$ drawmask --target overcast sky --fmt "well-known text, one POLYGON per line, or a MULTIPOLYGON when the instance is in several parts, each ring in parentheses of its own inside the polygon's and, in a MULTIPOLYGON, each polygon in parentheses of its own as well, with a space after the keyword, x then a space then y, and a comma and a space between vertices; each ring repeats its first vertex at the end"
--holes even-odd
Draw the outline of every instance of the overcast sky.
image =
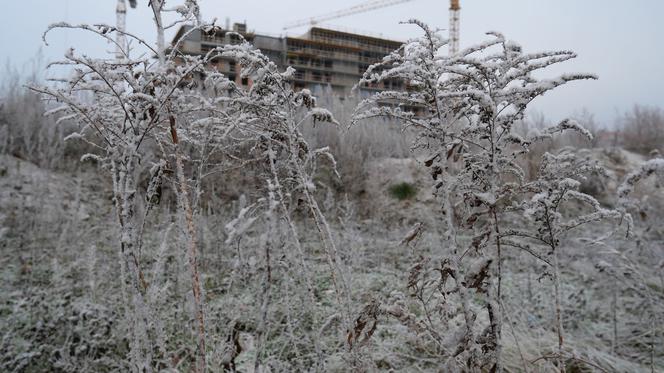
MULTIPOLYGON (((664 0, 461 0, 461 47, 482 41, 486 31, 497 30, 521 44, 526 51, 570 49, 578 53, 580 58, 562 65, 549 73, 572 72, 591 72, 599 75, 600 80, 571 83, 535 101, 534 108, 550 119, 557 120, 586 108, 602 123, 611 125, 616 113, 629 110, 635 103, 664 107, 664 24, 661 19, 664 14, 664 0)), ((31 62, 41 47, 44 60, 58 59, 71 46, 90 55, 100 55, 113 48, 109 45, 96 43, 96 39, 76 31, 57 31, 49 36, 49 46, 43 46, 40 33, 50 24, 59 21, 74 23, 114 23, 116 0, 1 0, 3 4, 4 21, 0 23, 0 57, 26 73, 31 69, 31 62)), ((343 9, 363 2, 363 0, 271 0, 200 0, 203 16, 207 21, 215 17, 222 26, 228 16, 232 22, 247 21, 250 30, 281 35, 283 26, 292 21, 343 9)), ((365 31, 401 41, 418 34, 413 26, 397 24, 402 20, 417 18, 431 25, 446 29, 448 25, 448 0, 414 0, 407 3, 329 21, 328 24, 361 32, 365 31)), ((151 40, 155 39, 147 0, 138 0, 138 9, 130 9, 127 18, 127 29, 151 40)), ((289 30, 290 35, 304 33, 306 27, 289 30)))

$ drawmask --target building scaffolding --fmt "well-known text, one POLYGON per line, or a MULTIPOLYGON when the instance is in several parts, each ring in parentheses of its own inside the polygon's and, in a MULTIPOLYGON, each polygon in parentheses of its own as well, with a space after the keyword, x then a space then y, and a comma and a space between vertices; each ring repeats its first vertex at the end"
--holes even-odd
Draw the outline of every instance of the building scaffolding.
MULTIPOLYGON (((195 31, 187 34, 190 26, 183 26, 176 35, 176 39, 186 34, 185 38, 180 44, 181 53, 190 54, 204 54, 220 45, 240 43, 240 38, 234 33, 238 33, 262 52, 283 71, 288 65, 296 69, 293 85, 295 89, 307 88, 313 91, 328 87, 335 93, 343 96, 349 94, 351 90, 359 81, 367 68, 401 46, 403 42, 319 27, 311 27, 304 35, 297 37, 279 37, 257 34, 248 30, 246 24, 235 23, 231 30, 219 29, 210 34, 195 31)), ((240 79, 240 67, 233 61, 220 58, 211 63, 210 67, 227 76, 239 85, 251 85, 250 79, 240 79)), ((367 84, 358 88, 361 94, 390 89, 399 90, 403 88, 403 82, 395 80, 388 80, 384 82, 367 84)))

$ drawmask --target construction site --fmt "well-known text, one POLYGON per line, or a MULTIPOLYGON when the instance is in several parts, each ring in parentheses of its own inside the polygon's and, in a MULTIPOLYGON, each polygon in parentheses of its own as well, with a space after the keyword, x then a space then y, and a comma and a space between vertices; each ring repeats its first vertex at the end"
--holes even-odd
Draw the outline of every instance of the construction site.
MULTIPOLYGON (((305 26, 309 26, 309 30, 299 36, 274 36, 251 31, 246 23, 235 23, 231 26, 228 20, 224 28, 217 28, 208 33, 193 29, 188 25, 182 26, 176 34, 173 40, 180 40, 179 52, 190 55, 202 55, 219 46, 240 43, 238 34, 269 58, 283 71, 288 66, 295 68, 294 88, 298 90, 306 88, 315 93, 325 90, 341 97, 348 95, 361 78, 369 66, 382 60, 384 56, 398 49, 405 41, 390 39, 326 27, 317 26, 320 22, 331 20, 411 1, 413 0, 381 0, 367 3, 329 14, 297 21, 285 26, 284 30, 305 26)), ((241 86, 251 86, 250 78, 240 78, 240 68, 233 61, 216 58, 209 67, 227 76, 241 86)), ((359 96, 366 96, 378 91, 387 90, 402 90, 405 83, 397 80, 387 80, 380 83, 366 83, 358 88, 359 96)), ((451 0, 450 5, 450 52, 458 49, 459 0, 451 0)))
MULTIPOLYGON (((278 37, 258 34, 247 30, 247 24, 235 23, 231 29, 217 29, 211 35, 198 31, 191 32, 185 38, 180 51, 186 54, 203 54, 221 45, 239 43, 238 34, 259 49, 283 70, 289 65, 296 69, 294 85, 296 89, 307 88, 315 92, 329 86, 334 94, 347 95, 362 76, 368 66, 381 60, 385 55, 398 48, 402 42, 312 26, 306 34, 299 37, 278 37)), ((247 86, 251 84, 249 78, 241 79, 239 73, 240 67, 230 60, 217 59, 212 62, 210 67, 215 69, 240 85, 247 86)), ((401 88, 401 82, 391 81, 380 85, 363 86, 360 90, 368 94, 377 90, 401 88)), ((183 26, 177 34, 176 39, 188 31, 190 26, 183 26)))
POLYGON ((363 0, 201 1, 197 0, 7 1, 7 19, 0 23, 0 51, 10 58, 0 80, 0 372, 213 372, 278 373, 283 372, 664 373, 664 76, 661 19, 664 2, 557 1, 363 0), (32 64, 25 56, 39 47, 40 53, 32 64))

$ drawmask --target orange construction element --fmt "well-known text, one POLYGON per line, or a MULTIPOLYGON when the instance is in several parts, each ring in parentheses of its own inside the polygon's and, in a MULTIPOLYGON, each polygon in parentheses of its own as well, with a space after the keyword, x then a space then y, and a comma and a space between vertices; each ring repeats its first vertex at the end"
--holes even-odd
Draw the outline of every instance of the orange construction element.
POLYGON ((460 5, 459 0, 450 0, 450 10, 460 10, 460 5))

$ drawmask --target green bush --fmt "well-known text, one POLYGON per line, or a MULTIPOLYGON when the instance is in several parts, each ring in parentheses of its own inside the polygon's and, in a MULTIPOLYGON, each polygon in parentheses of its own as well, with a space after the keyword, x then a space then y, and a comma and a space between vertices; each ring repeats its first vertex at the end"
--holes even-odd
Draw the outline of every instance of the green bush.
POLYGON ((407 182, 403 182, 396 184, 389 186, 389 192, 391 196, 399 200, 404 200, 413 198, 417 193, 417 188, 413 185, 407 182))

